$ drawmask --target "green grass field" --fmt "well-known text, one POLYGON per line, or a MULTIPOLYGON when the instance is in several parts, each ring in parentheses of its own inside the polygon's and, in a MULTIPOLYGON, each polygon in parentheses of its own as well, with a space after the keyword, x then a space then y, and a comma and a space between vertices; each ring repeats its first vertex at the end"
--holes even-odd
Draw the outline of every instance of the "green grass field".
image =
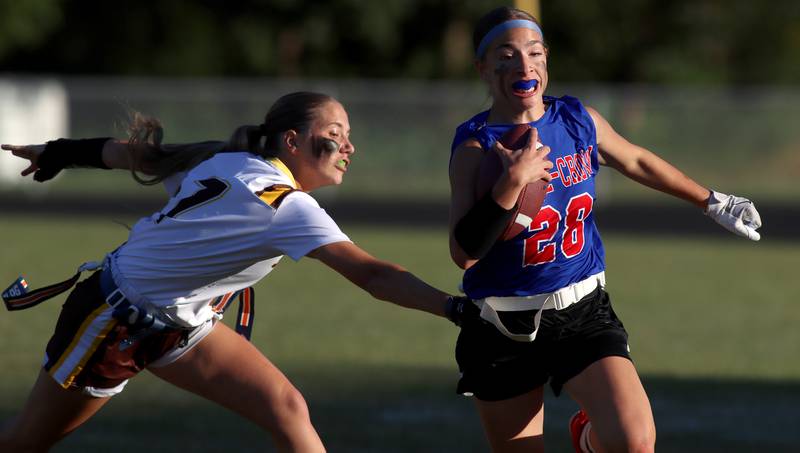
MULTIPOLYGON (((654 406, 660 452, 787 452, 800 450, 796 410, 800 403, 800 315, 796 269, 800 259, 800 243, 749 242, 721 232, 718 239, 697 239, 606 236, 609 288, 616 310, 630 332, 632 353, 654 406)), ((471 401, 454 393, 457 370, 452 356, 457 330, 446 321, 379 302, 313 260, 285 261, 257 288, 257 316, 252 341, 287 374, 306 396, 315 424, 332 452, 479 452, 488 451, 471 401)), ((55 452, 167 452, 270 451, 268 436, 235 415, 166 384, 144 372, 94 418, 56 448, 55 452)), ((0 284, 7 286, 22 272, 34 289, 67 278, 82 261, 96 259, 125 239, 127 230, 107 219, 9 217, 0 222, 3 244, 0 284)), ((0 312, 0 420, 11 416, 22 404, 35 377, 62 297, 26 312, 0 312)), ((345 231, 360 245, 379 257, 398 262, 440 288, 454 292, 461 273, 448 260, 445 231, 426 229, 376 229, 344 226, 345 231)), ((546 439, 549 451, 570 452, 565 425, 575 406, 565 397, 555 399, 547 392, 546 439)))

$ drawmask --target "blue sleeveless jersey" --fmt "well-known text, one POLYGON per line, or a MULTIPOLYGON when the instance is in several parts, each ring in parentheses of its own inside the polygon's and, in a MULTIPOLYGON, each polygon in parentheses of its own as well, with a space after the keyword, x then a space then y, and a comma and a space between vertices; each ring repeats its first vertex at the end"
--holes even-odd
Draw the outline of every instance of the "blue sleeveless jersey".
MULTIPOLYGON (((511 240, 497 242, 486 256, 465 272, 463 279, 463 289, 468 297, 476 299, 491 296, 523 296, 551 292, 605 270, 604 249, 594 221, 595 178, 599 169, 595 125, 589 114, 577 99, 566 96, 559 98, 544 96, 544 102, 548 106, 543 117, 528 124, 538 129, 539 141, 551 148, 549 159, 555 164, 551 172, 553 177, 541 210, 529 227, 511 240)), ((486 152, 490 152, 496 140, 514 125, 508 124, 486 124, 489 111, 484 111, 457 127, 451 151, 451 156, 456 147, 469 138, 475 138, 486 152)))

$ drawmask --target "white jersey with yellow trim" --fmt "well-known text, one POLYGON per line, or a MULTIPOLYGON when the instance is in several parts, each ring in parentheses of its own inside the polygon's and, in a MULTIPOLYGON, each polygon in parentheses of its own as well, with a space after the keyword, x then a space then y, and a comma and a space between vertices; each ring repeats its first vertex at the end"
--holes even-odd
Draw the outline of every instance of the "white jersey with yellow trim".
POLYGON ((131 231, 127 242, 108 257, 117 287, 133 303, 154 308, 172 322, 187 327, 198 326, 215 315, 208 302, 219 296, 251 286, 267 275, 284 254, 298 260, 316 248, 329 244, 349 240, 333 220, 309 194, 301 191, 288 168, 278 159, 266 160, 247 152, 224 152, 214 156, 187 172, 172 176, 165 184, 172 197, 162 210, 138 221, 131 231))

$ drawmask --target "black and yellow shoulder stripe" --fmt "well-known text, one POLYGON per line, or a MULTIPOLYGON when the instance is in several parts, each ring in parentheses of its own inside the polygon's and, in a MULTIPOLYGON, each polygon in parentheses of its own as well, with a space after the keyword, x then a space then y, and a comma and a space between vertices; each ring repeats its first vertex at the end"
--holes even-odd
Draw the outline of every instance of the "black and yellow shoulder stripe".
POLYGON ((255 193, 256 195, 267 204, 275 209, 278 208, 287 195, 297 190, 290 185, 280 184, 275 184, 255 193))

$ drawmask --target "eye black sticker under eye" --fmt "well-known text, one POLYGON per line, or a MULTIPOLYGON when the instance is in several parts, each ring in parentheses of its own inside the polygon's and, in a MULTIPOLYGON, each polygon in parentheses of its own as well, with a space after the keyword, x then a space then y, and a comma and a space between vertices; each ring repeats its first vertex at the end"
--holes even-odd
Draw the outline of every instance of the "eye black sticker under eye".
POLYGON ((508 73, 510 69, 509 68, 509 64, 504 62, 502 62, 497 64, 494 70, 495 75, 500 75, 508 73))
POLYGON ((340 149, 340 144, 334 140, 327 138, 315 136, 313 138, 313 151, 316 156, 320 156, 324 153, 330 154, 336 152, 340 149))

